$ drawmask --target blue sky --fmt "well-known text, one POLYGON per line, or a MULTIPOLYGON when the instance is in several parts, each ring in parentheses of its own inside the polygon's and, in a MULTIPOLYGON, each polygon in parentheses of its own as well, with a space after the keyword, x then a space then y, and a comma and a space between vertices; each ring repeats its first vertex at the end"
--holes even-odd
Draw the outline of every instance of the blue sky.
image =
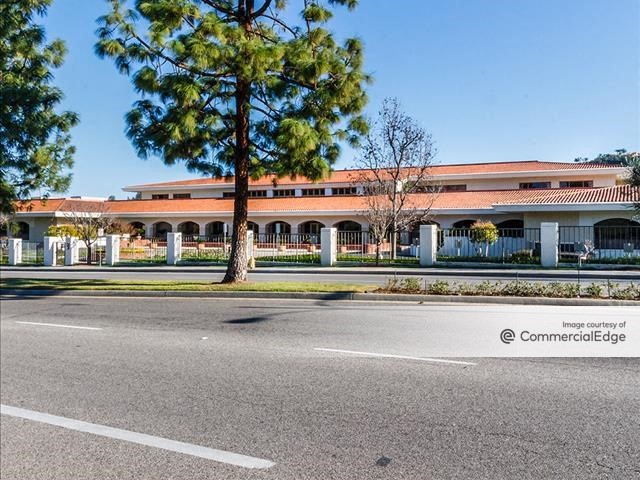
MULTIPOLYGON (((436 160, 443 164, 537 159, 571 162, 576 156, 592 156, 619 148, 640 151, 640 0, 404 0, 397 2, 362 0, 355 12, 340 11, 330 26, 340 38, 356 35, 365 43, 366 70, 374 75, 368 113, 375 114, 384 96, 398 96, 406 111, 432 133, 439 152, 436 160)), ((99 60, 94 54, 96 18, 107 10, 107 3, 100 0, 55 0, 44 23, 49 37, 65 39, 69 52, 64 66, 55 72, 55 82, 67 95, 62 107, 79 112, 82 123, 71 132, 77 149, 74 179, 69 194, 126 197, 121 186, 194 177, 181 166, 166 167, 159 159, 139 160, 124 133, 124 115, 137 98, 127 77, 118 74, 111 60, 99 60)), ((346 149, 336 168, 350 167, 355 153, 346 149)), ((300 0, 289 0, 293 6, 300 0)))

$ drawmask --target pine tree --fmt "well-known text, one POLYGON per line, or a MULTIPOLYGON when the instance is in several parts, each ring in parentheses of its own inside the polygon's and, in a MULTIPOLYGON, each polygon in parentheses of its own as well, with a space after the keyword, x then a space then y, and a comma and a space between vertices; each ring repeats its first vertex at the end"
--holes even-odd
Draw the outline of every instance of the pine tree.
POLYGON ((70 145, 70 129, 78 123, 77 114, 70 112, 57 113, 56 108, 63 98, 62 91, 51 85, 52 77, 51 69, 62 66, 66 46, 59 39, 47 44, 43 27, 34 23, 34 17, 44 15, 52 0, 1 0, 0 5, 0 211, 10 213, 14 211, 16 200, 25 198, 36 192, 44 198, 52 192, 65 192, 71 180, 68 170, 73 164, 74 147, 70 145))
POLYGON ((282 0, 209 0, 136 0, 130 9, 126 0, 111 0, 111 11, 100 19, 96 49, 98 55, 112 57, 121 72, 131 76, 135 89, 144 96, 127 115, 127 133, 141 157, 158 154, 168 166, 183 161, 189 170, 211 176, 235 175, 235 193, 232 250, 224 282, 245 281, 247 274, 246 250, 249 178, 257 178, 267 173, 305 177, 314 180, 326 177, 340 153, 339 141, 347 141, 354 145, 366 130, 366 123, 360 114, 367 101, 363 88, 369 77, 362 72, 363 56, 361 42, 351 38, 339 45, 325 26, 332 16, 332 6, 341 4, 354 9, 358 0, 331 0, 325 5, 319 0, 298 0, 295 4, 302 9, 299 21, 282 0))

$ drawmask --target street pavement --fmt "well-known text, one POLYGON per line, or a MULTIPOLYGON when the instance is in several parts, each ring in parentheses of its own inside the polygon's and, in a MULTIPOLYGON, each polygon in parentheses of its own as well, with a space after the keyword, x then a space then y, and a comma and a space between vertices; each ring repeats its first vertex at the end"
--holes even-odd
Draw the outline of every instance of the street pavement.
POLYGON ((1 388, 1 478, 14 480, 79 479, 460 479, 640 479, 640 360, 636 358, 501 358, 458 358, 449 363, 428 360, 435 332, 445 330, 449 318, 468 318, 479 322, 496 316, 541 318, 638 319, 636 307, 593 307, 422 305, 298 300, 89 298, 71 297, 3 297, 0 304, 1 388), (374 352, 388 356, 354 355, 343 351, 374 352))
MULTIPOLYGON (((429 281, 444 280, 452 282, 469 282, 522 280, 548 282, 554 281, 565 282, 577 282, 578 272, 574 270, 491 269, 469 269, 385 267, 349 267, 333 268, 311 267, 307 266, 295 267, 279 266, 281 267, 259 267, 249 273, 250 280, 257 282, 273 281, 277 282, 290 281, 380 285, 393 276, 421 276, 429 281)), ((0 278, 83 279, 134 280, 192 281, 203 281, 220 282, 224 276, 225 266, 137 267, 98 267, 77 266, 73 267, 0 267, 0 278)), ((582 270, 580 274, 581 282, 589 283, 593 282, 602 283, 610 280, 621 285, 640 282, 640 271, 582 270)))

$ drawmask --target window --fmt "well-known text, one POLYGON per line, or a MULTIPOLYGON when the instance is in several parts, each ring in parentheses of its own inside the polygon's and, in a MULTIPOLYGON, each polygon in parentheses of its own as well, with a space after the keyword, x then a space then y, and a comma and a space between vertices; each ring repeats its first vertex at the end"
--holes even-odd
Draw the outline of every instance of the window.
POLYGON ((593 181, 591 180, 580 180, 578 181, 561 181, 559 184, 560 188, 576 188, 589 187, 593 187, 593 181))
POLYGON ((307 189, 302 189, 302 196, 324 196, 325 194, 325 189, 323 188, 305 188, 307 189))
POLYGON ((169 194, 152 194, 152 199, 155 200, 165 199, 169 199, 169 194))
POLYGON ((228 192, 223 192, 223 198, 231 198, 235 197, 235 192, 231 191, 226 191, 228 192))
POLYGON ((189 193, 174 193, 173 196, 174 199, 187 199, 191 198, 191 194, 189 193))
POLYGON ((341 196, 350 195, 356 195, 357 193, 357 188, 355 187, 339 187, 337 188, 332 188, 332 195, 336 196, 343 195, 341 196))
POLYGON ((452 185, 443 185, 442 187, 442 191, 445 192, 449 192, 466 191, 467 189, 467 185, 465 184, 456 184, 452 185))
POLYGON ((526 183, 520 183, 519 186, 520 189, 538 189, 551 188, 551 182, 528 182, 526 183))
POLYGON ((250 190, 249 193, 249 197, 266 197, 267 195, 267 190, 250 190))
POLYGON ((276 197, 294 197, 295 195, 295 190, 293 189, 285 189, 281 190, 273 190, 273 196, 276 197))

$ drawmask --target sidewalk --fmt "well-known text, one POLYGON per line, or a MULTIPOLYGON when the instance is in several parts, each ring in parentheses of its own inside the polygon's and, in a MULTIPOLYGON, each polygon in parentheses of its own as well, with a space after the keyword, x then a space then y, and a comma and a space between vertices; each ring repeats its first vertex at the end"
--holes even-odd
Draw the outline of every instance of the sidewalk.
MULTIPOLYGON (((288 265, 280 266, 258 267, 249 273, 254 274, 321 274, 338 275, 342 274, 355 275, 407 276, 438 277, 503 277, 507 279, 534 279, 538 278, 551 279, 570 279, 577 278, 578 273, 576 269, 546 269, 490 267, 486 268, 386 267, 373 266, 359 267, 325 267, 305 265, 297 266, 288 265)), ((223 265, 199 266, 169 266, 165 265, 149 266, 94 266, 78 265, 70 267, 60 266, 52 267, 8 266, 4 265, 0 267, 0 272, 101 272, 131 272, 142 273, 146 272, 161 273, 207 273, 224 272, 227 268, 223 265)), ((582 279, 619 280, 628 280, 640 282, 640 270, 615 270, 581 269, 580 274, 582 279)))

